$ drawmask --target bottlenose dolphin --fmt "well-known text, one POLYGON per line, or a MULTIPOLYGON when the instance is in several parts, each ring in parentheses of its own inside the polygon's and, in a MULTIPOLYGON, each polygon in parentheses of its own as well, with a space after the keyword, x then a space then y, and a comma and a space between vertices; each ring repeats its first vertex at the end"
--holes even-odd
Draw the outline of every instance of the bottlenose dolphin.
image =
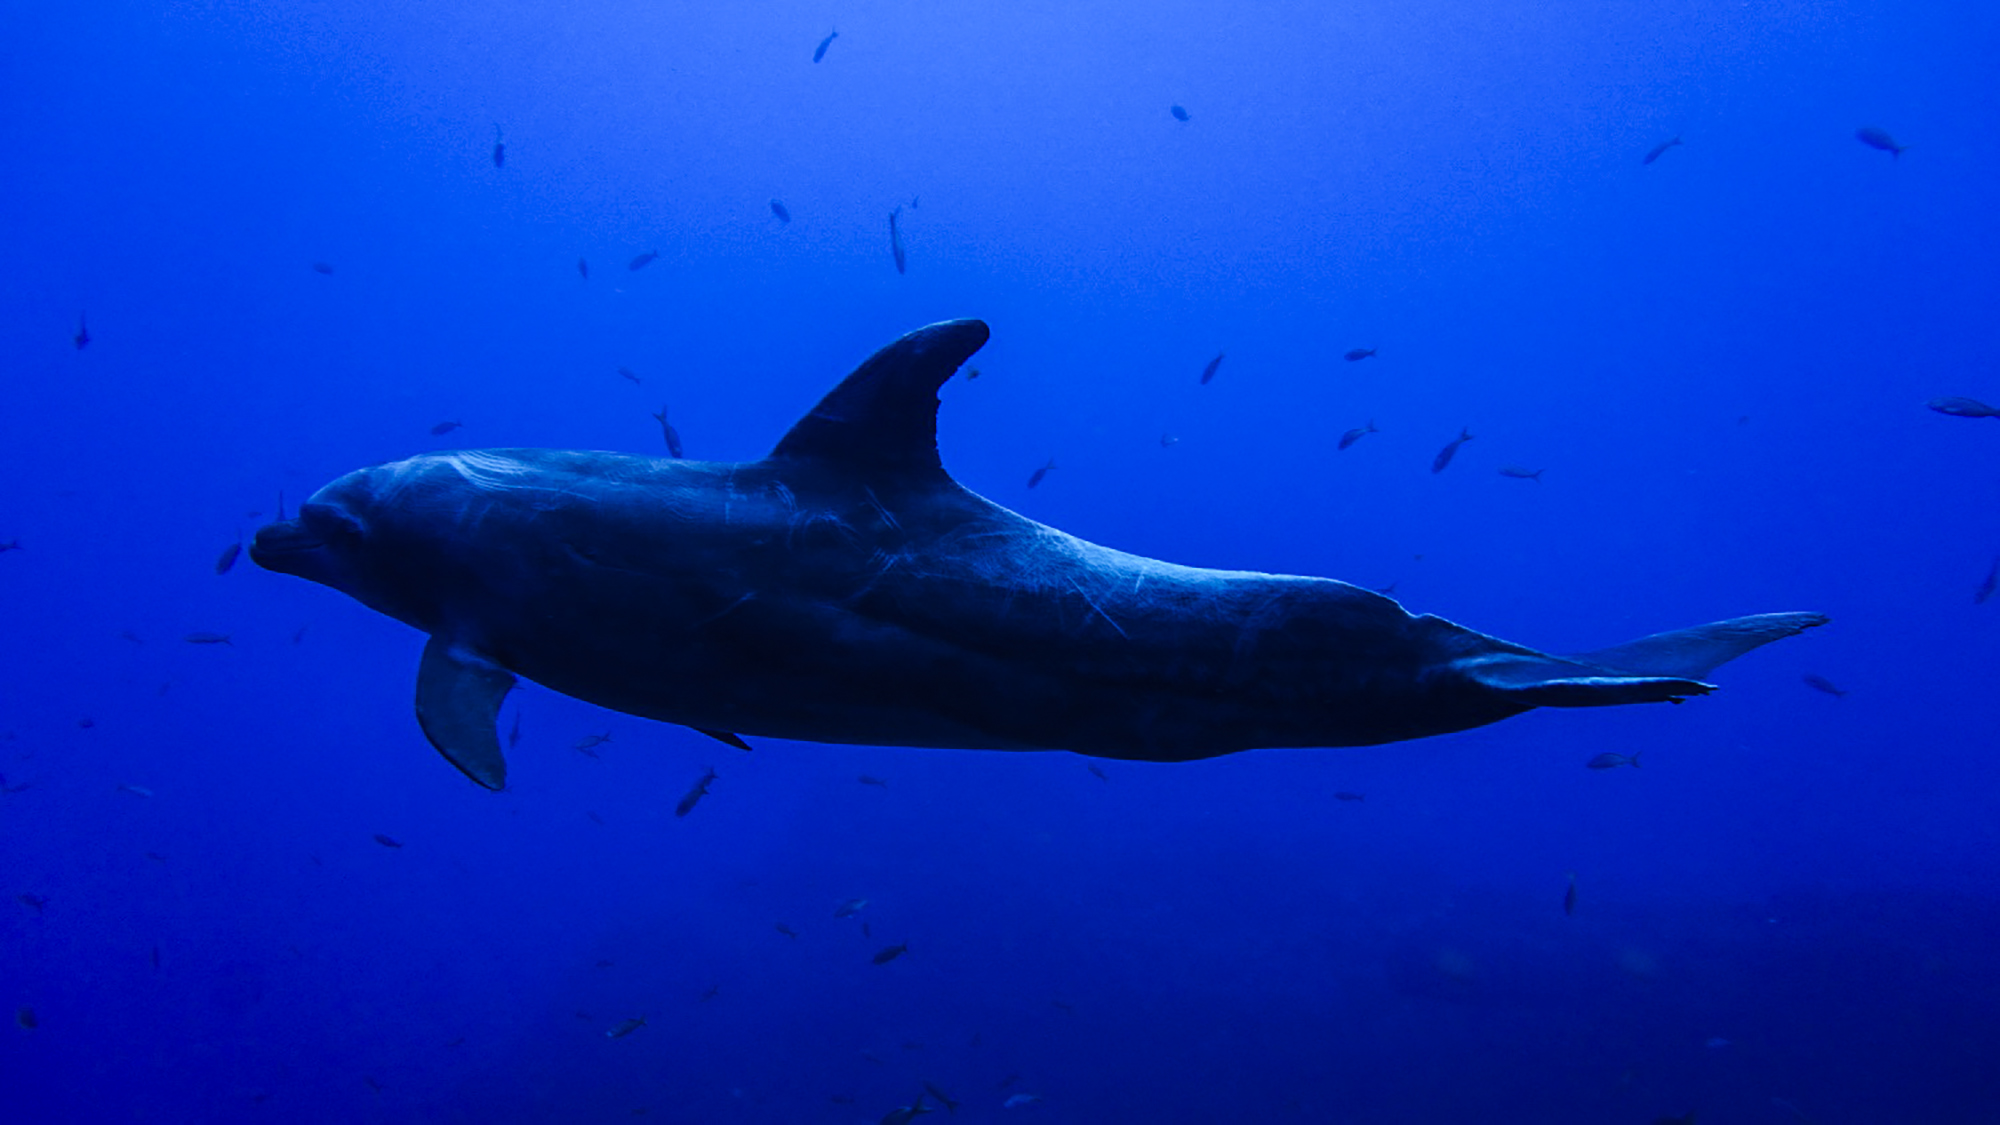
POLYGON ((1123 553, 1048 528, 972 493, 944 472, 936 446, 937 391, 990 337, 985 323, 962 319, 916 330, 869 357, 758 462, 719 463, 537 448, 431 453, 350 473, 320 489, 293 518, 260 528, 250 552, 257 565, 326 584, 429 635, 417 676, 416 715, 431 744, 477 783, 498 790, 506 777, 495 717, 517 675, 606 708, 680 725, 741 745, 739 733, 822 742, 976 749, 1057 750, 1122 759, 1180 762, 1257 748, 1367 745, 1464 730, 1537 708, 1676 701, 1713 690, 1700 676, 1753 648, 1826 622, 1818 613, 1769 614, 1717 622, 1575 656, 1554 656, 1403 609, 1394 599, 1335 580, 1192 568, 1123 553))

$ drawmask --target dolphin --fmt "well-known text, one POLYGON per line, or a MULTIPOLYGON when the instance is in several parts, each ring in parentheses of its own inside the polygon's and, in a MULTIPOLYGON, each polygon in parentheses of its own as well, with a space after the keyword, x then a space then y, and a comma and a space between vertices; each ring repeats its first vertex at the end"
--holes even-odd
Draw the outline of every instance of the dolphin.
POLYGON ((500 790, 507 775, 495 718, 517 676, 605 708, 687 727, 747 749, 741 734, 818 742, 994 750, 1062 750, 1111 759, 1184 762, 1252 749, 1369 745, 1466 730, 1538 708, 1677 701, 1713 690, 1701 676, 1747 651, 1827 621, 1820 613, 1778 613, 1724 620, 1578 655, 1555 656, 1403 608, 1392 598, 1336 580, 1195 568, 1123 553, 1037 523, 971 492, 946 474, 936 446, 937 391, 990 337, 984 322, 958 319, 921 328, 884 347, 847 376, 761 460, 729 463, 528 448, 429 453, 352 472, 319 489, 295 516, 260 528, 249 553, 258 566, 325 584, 428 635, 417 674, 416 716, 431 745, 478 784, 500 790))

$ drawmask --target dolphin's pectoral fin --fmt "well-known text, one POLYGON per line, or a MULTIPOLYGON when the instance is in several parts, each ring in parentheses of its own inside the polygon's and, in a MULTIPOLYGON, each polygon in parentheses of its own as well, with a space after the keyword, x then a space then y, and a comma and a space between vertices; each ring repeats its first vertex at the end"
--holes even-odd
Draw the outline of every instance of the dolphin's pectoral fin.
POLYGON ((502 702, 516 680, 510 672, 455 646, 441 636, 432 636, 426 644, 420 664, 416 696, 416 713, 421 726, 432 745, 472 780, 491 790, 504 788, 506 765, 498 737, 497 716, 502 702))
POLYGON ((689 727, 699 733, 740 750, 749 751, 753 748, 739 736, 734 733, 703 728, 689 727))
POLYGON ((1677 702, 1689 696, 1707 694, 1714 686, 1696 680, 1670 676, 1630 675, 1565 659, 1530 653, 1500 653, 1460 663, 1459 670, 1469 679, 1500 694, 1523 707, 1578 707, 1650 702, 1677 702))
POLYGON ((1572 656, 1572 660, 1598 667, 1652 675, 1697 677, 1760 646, 1827 623, 1828 616, 1816 613, 1797 612, 1768 614, 1737 618, 1655 635, 1610 648, 1572 656))
POLYGON ((844 467, 861 476, 944 476, 936 445, 937 389, 990 338, 989 328, 979 320, 958 320, 931 325, 908 334, 882 349, 853 371, 783 438, 770 456, 777 460, 816 460, 844 467))

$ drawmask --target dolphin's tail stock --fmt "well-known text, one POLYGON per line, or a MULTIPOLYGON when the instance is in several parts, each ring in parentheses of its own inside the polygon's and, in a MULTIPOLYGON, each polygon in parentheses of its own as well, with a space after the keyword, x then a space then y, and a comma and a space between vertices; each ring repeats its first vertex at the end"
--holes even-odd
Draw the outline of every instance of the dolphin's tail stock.
POLYGON ((1579 707, 1647 702, 1677 702, 1689 696, 1707 694, 1714 686, 1699 679, 1715 668, 1758 647, 1828 622, 1824 614, 1797 612, 1749 616, 1653 635, 1610 648, 1566 656, 1551 656, 1529 651, 1504 651, 1469 657, 1458 663, 1459 670, 1474 681, 1523 706, 1579 707))

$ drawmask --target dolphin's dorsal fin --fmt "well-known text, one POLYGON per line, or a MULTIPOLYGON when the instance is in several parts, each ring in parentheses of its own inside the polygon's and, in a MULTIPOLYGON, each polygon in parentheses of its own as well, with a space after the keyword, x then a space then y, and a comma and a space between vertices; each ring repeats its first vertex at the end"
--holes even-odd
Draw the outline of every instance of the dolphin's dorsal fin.
POLYGON ((874 477, 943 475, 936 444, 937 389, 990 338, 989 328, 981 321, 968 319, 938 323, 916 330, 881 349, 851 373, 787 433, 770 455, 773 460, 813 460, 851 469, 855 473, 874 477))
POLYGON ((474 781, 491 790, 503 789, 507 765, 498 739, 497 716, 503 700, 515 682, 512 673, 460 648, 441 636, 434 635, 428 640, 421 659, 416 696, 416 714, 428 740, 454 765, 474 781))

